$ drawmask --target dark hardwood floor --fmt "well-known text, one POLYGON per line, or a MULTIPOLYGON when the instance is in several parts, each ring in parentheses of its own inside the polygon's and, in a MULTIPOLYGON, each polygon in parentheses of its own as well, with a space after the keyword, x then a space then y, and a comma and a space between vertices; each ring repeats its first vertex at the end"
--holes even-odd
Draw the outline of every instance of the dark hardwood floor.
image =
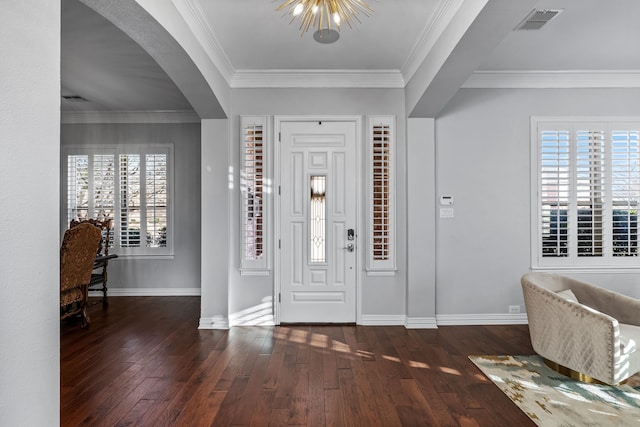
POLYGON ((467 356, 473 354, 533 354, 526 326, 452 326, 431 330, 407 330, 402 327, 328 326, 235 327, 228 331, 197 329, 201 301, 196 297, 111 297, 108 309, 98 304, 90 308, 91 326, 81 330, 79 321, 63 321, 61 327, 61 426, 285 426, 534 426, 532 422, 470 362, 467 356))

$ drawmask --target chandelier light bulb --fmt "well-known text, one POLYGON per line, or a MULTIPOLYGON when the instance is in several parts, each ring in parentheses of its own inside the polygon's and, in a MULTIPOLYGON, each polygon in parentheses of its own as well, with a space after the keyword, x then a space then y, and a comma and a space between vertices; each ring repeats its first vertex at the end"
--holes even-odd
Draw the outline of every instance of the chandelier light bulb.
POLYGON ((319 8, 318 5, 314 5, 312 8, 312 13, 315 15, 318 11, 319 8))
POLYGON ((340 15, 336 12, 334 12, 332 16, 334 23, 338 26, 340 26, 341 20, 341 19, 340 15))
POLYGON ((304 9, 304 5, 302 3, 298 3, 293 10, 293 16, 297 16, 301 14, 302 13, 304 9))

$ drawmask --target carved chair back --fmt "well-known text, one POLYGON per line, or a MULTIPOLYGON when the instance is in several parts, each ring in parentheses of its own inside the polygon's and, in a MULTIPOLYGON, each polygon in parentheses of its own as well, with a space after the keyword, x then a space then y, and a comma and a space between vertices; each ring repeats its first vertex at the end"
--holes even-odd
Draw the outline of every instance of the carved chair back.
POLYGON ((111 238, 112 219, 108 218, 103 219, 105 220, 92 219, 78 220, 72 220, 70 223, 70 228, 76 227, 77 225, 85 223, 89 223, 102 230, 102 237, 97 252, 98 255, 108 255, 110 246, 111 238))

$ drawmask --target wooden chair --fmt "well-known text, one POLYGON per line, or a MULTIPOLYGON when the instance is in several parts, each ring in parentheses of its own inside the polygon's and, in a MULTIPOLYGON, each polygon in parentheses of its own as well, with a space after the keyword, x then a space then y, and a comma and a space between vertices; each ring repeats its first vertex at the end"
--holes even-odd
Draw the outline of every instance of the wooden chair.
POLYGON ((60 250, 60 297, 61 319, 80 314, 83 320, 82 327, 86 326, 90 320, 87 314, 88 286, 101 237, 101 230, 88 222, 66 230, 60 250))
MULTIPOLYGON (((108 276, 107 269, 109 257, 109 251, 112 229, 112 221, 109 217, 103 220, 94 219, 78 220, 72 220, 70 223, 70 229, 80 224, 89 223, 101 229, 102 237, 97 252, 97 259, 94 264, 90 282, 89 283, 89 290, 101 291, 103 294, 102 300, 103 306, 108 305, 107 292, 107 280, 108 276)), ((92 304, 100 303, 98 302, 92 304)))

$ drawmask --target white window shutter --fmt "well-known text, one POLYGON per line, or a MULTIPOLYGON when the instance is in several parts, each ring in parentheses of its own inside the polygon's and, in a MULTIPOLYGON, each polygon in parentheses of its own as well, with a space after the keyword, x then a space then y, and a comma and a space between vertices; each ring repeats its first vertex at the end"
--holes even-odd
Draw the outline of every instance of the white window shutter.
POLYGON ((570 187, 572 176, 572 170, 570 166, 571 146, 571 133, 565 129, 545 129, 540 132, 540 174, 539 227, 541 239, 540 256, 545 257, 568 257, 568 216, 570 200, 570 187))
POLYGON ((267 116, 241 116, 240 121, 241 126, 240 133, 241 142, 240 157, 240 189, 241 195, 240 218, 241 239, 240 250, 240 264, 241 273, 245 275, 258 275, 267 274, 268 270, 267 207, 267 192, 266 186, 267 172, 268 123, 267 116))
POLYGON ((66 229, 71 221, 77 219, 87 219, 89 216, 89 189, 92 184, 89 171, 89 155, 85 154, 67 155, 66 198, 67 214, 63 229, 66 229))
POLYGON ((396 269, 395 197, 395 123, 394 116, 367 116, 367 127, 368 165, 367 172, 368 198, 366 267, 369 274, 393 274, 396 269))
POLYGON ((119 154, 119 195, 120 205, 119 216, 117 223, 119 226, 119 240, 121 248, 137 248, 141 247, 141 233, 142 199, 141 194, 142 188, 140 154, 119 154))

